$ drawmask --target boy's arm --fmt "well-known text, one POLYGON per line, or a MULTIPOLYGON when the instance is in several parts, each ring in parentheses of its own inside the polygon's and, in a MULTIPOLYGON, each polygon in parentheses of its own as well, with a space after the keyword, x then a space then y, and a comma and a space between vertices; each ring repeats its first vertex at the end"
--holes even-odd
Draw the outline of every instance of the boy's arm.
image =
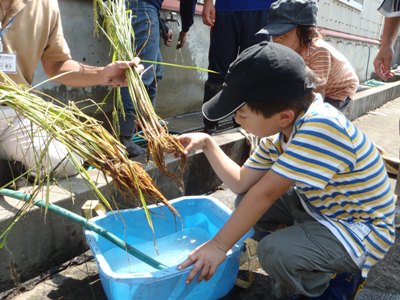
POLYGON ((220 263, 225 259, 226 253, 247 231, 251 229, 254 225, 261 217, 272 205, 283 194, 293 185, 293 181, 279 175, 272 171, 268 171, 263 178, 256 183, 247 193, 224 227, 220 230, 214 238, 193 251, 188 257, 177 269, 183 269, 192 264, 195 264, 188 276, 186 282, 190 283, 197 274, 200 273, 197 281, 206 280, 210 279, 215 272, 220 263))
POLYGON ((229 189, 238 194, 246 192, 265 174, 265 171, 260 171, 248 168, 241 167, 228 156, 226 155, 215 141, 210 135, 203 133, 192 133, 179 136, 179 140, 185 148, 186 153, 200 149, 204 152, 211 166, 219 178, 226 184, 229 189))

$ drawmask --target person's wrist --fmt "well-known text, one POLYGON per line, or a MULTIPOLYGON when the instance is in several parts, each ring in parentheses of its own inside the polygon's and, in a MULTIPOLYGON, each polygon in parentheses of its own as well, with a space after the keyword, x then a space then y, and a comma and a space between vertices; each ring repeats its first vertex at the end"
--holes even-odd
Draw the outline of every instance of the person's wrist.
POLYGON ((205 133, 204 132, 205 137, 203 141, 203 145, 202 150, 205 151, 209 148, 212 142, 212 138, 209 134, 205 133))
POLYGON ((227 253, 229 249, 223 245, 218 241, 216 239, 212 239, 212 241, 215 247, 222 252, 226 254, 227 253))
POLYGON ((394 43, 394 40, 388 39, 382 39, 380 45, 381 48, 392 48, 394 43))

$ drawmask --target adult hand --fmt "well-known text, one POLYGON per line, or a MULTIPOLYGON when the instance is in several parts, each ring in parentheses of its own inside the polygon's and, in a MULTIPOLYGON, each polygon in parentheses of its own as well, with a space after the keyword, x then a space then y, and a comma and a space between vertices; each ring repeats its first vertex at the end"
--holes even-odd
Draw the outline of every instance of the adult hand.
POLYGON ((184 152, 186 155, 195 150, 203 149, 205 145, 206 139, 210 137, 208 134, 199 132, 197 133, 190 133, 177 136, 178 141, 181 143, 184 148, 184 152))
POLYGON ((138 72, 142 72, 144 68, 143 65, 140 65, 140 59, 136 56, 133 61, 118 61, 111 63, 104 67, 101 73, 103 79, 104 85, 107 85, 116 87, 123 86, 127 86, 128 82, 126 77, 125 72, 128 68, 135 67, 138 72))
POLYGON ((169 28, 168 31, 166 35, 164 37, 164 45, 170 47, 172 46, 172 43, 173 33, 169 28))
POLYGON ((208 26, 209 26, 213 27, 215 23, 215 18, 216 12, 215 7, 212 1, 208 0, 204 1, 204 2, 202 14, 203 23, 208 26))
POLYGON ((377 76, 383 80, 387 80, 390 78, 394 76, 394 73, 391 69, 391 63, 393 58, 394 52, 392 47, 382 45, 379 50, 377 55, 374 60, 374 66, 377 76))
POLYGON ((199 275, 196 282, 201 282, 203 279, 207 281, 213 276, 217 268, 224 260, 226 256, 226 251, 219 246, 216 241, 211 240, 197 248, 189 254, 187 259, 178 266, 178 270, 182 270, 189 266, 193 264, 193 268, 186 279, 186 284, 190 284, 197 274, 199 275))
POLYGON ((176 46, 176 49, 180 49, 181 48, 185 45, 187 38, 187 32, 180 31, 182 32, 179 33, 178 42, 176 46))

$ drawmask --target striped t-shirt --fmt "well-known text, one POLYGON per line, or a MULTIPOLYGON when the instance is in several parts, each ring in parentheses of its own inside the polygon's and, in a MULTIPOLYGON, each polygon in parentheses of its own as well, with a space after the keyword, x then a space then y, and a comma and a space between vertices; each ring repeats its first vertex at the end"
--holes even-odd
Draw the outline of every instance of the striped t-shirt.
POLYGON ((296 120, 292 134, 287 145, 282 150, 281 134, 271 137, 263 138, 259 146, 245 164, 246 167, 261 170, 271 170, 282 176, 294 180, 296 189, 307 212, 324 225, 340 240, 357 265, 362 269, 363 276, 366 277, 371 267, 383 257, 393 243, 395 238, 394 221, 395 198, 391 192, 387 174, 382 160, 377 150, 365 134, 349 121, 338 111, 331 106, 322 102, 320 95, 309 109, 296 120))
POLYGON ((341 53, 328 43, 321 39, 314 39, 308 46, 301 50, 300 54, 303 58, 307 66, 312 70, 321 78, 324 83, 321 93, 328 98, 341 101, 346 99, 347 97, 352 98, 356 92, 359 84, 358 78, 350 62, 341 53))

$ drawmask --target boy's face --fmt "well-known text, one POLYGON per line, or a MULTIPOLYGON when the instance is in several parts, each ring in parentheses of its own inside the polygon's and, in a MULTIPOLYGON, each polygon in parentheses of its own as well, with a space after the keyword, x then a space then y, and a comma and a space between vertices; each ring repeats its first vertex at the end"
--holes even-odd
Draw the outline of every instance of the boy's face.
POLYGON ((256 136, 260 137, 264 137, 273 135, 281 131, 279 119, 280 118, 279 114, 275 114, 268 118, 265 117, 261 114, 252 112, 246 104, 236 111, 235 117, 235 121, 244 129, 248 132, 256 136))

